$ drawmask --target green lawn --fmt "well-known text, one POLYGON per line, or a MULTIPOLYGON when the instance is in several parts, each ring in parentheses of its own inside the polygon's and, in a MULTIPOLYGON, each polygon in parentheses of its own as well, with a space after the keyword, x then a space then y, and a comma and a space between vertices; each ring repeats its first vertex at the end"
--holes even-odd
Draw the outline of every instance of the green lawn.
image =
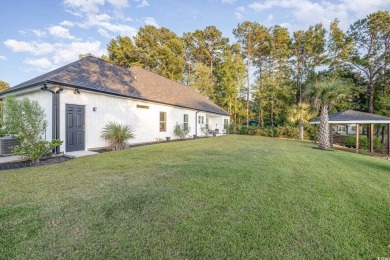
POLYGON ((344 259, 390 257, 390 161, 339 151, 329 152, 313 149, 314 145, 304 142, 257 137, 232 135, 228 136, 147 146, 72 160, 61 164, 34 168, 0 172, 0 258, 83 258, 98 259, 117 258, 180 258, 197 259, 277 258, 344 259))

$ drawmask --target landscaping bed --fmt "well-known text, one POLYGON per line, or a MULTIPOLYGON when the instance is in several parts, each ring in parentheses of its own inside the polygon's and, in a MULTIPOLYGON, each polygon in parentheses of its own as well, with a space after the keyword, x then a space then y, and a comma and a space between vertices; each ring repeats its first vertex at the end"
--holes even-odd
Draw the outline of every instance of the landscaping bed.
POLYGON ((57 157, 53 157, 45 159, 40 159, 42 160, 38 163, 33 163, 30 161, 19 161, 15 162, 1 163, 0 166, 0 170, 7 170, 23 168, 40 166, 44 165, 48 165, 60 163, 70 160, 72 159, 64 156, 59 156, 57 157))

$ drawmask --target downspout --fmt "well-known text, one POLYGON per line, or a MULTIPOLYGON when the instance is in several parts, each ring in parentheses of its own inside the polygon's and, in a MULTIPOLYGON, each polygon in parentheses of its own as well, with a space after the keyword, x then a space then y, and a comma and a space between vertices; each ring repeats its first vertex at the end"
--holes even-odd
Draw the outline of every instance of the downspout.
POLYGON ((195 115, 195 133, 196 137, 197 135, 198 125, 197 127, 198 116, 197 116, 200 111, 197 111, 195 115))
MULTIPOLYGON (((59 119, 60 121, 59 112, 59 96, 60 92, 64 89, 61 88, 56 91, 52 91, 54 90, 48 88, 46 84, 45 83, 41 89, 43 91, 47 91, 51 93, 52 93, 52 140, 57 139, 59 139, 60 134, 59 129, 59 119)), ((58 153, 60 152, 60 148, 58 145, 56 148, 51 151, 54 153, 58 153)))

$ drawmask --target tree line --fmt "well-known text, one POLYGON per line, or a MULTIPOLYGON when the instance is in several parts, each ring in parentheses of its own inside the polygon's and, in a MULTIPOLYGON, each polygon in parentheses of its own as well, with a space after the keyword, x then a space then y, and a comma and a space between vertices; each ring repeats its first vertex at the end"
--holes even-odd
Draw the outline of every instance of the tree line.
POLYGON ((353 23, 347 31, 343 31, 339 25, 340 21, 336 18, 327 29, 321 23, 311 26, 306 30, 291 31, 279 25, 267 27, 255 22, 245 21, 232 30, 236 41, 232 43, 214 26, 185 33, 180 37, 166 27, 158 28, 149 25, 141 28, 134 38, 119 36, 108 43, 108 56, 102 57, 118 65, 128 67, 137 65, 193 88, 209 98, 231 114, 233 122, 244 123, 253 120, 262 127, 272 127, 285 124, 294 110, 299 110, 300 104, 307 102, 307 86, 322 77, 329 77, 341 79, 349 84, 351 89, 349 96, 342 102, 337 103, 334 109, 352 109, 374 113, 390 115, 390 75, 389 70, 390 16, 388 11, 379 11, 353 23))

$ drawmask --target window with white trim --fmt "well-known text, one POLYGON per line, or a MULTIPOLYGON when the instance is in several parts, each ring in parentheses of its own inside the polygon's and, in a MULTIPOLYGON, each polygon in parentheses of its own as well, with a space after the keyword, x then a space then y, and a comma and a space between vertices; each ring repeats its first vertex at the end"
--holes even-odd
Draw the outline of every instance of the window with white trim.
POLYGON ((162 132, 166 131, 166 112, 160 112, 160 132, 162 132))
POLYGON ((224 119, 224 129, 227 130, 229 125, 229 123, 228 119, 224 119))
POLYGON ((198 123, 200 124, 204 124, 204 116, 198 116, 198 123))
POLYGON ((188 118, 188 114, 184 114, 183 117, 183 125, 185 130, 188 130, 189 125, 188 120, 189 122, 188 118))

